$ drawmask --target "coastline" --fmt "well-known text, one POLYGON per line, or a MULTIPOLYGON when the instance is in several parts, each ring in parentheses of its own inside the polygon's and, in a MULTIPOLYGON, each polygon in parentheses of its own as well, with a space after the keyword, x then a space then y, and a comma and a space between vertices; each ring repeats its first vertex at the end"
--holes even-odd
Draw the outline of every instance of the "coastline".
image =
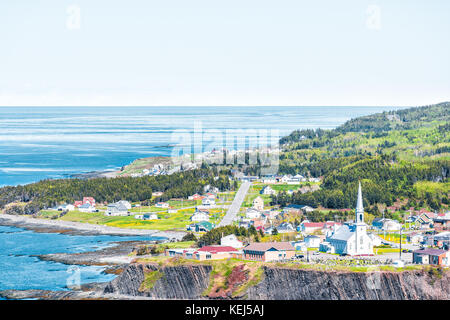
POLYGON ((166 238, 170 241, 180 241, 186 232, 179 231, 164 231, 144 229, 129 229, 84 223, 56 220, 50 220, 35 218, 27 216, 0 214, 0 225, 24 228, 38 232, 55 233, 63 233, 77 235, 104 235, 127 236, 159 237, 166 238))

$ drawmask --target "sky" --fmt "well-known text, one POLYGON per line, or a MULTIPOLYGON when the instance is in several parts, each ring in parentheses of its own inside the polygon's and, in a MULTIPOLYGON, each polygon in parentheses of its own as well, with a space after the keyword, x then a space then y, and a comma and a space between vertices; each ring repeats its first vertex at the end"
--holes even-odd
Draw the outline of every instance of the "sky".
POLYGON ((292 106, 410 106, 425 105, 450 100, 450 0, 421 1, 415 0, 321 0, 315 1, 287 0, 63 0, 0 1, 0 106, 292 106))

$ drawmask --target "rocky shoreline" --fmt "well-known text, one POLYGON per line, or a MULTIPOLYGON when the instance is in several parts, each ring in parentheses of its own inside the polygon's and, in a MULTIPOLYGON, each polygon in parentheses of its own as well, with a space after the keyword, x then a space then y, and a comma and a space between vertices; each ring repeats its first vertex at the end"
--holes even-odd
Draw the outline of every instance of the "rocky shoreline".
POLYGON ((129 229, 84 223, 56 220, 51 220, 35 218, 31 216, 24 216, 0 214, 0 225, 24 228, 38 232, 53 233, 63 233, 75 235, 105 235, 128 236, 146 236, 166 238, 170 241, 180 241, 187 232, 177 231, 163 231, 144 229, 129 229))
MULTIPOLYGON (((88 265, 105 266, 105 273, 118 275, 124 271, 135 257, 129 254, 139 245, 148 244, 153 244, 157 241, 120 241, 112 243, 113 245, 99 250, 80 253, 60 253, 41 255, 36 255, 40 260, 56 262, 71 265, 88 265)), ((50 300, 82 300, 86 299, 107 300, 126 300, 147 299, 145 298, 135 297, 118 294, 104 294, 104 289, 110 282, 102 283, 94 283, 81 284, 81 288, 68 288, 68 291, 57 291, 32 289, 28 290, 18 290, 12 289, 0 291, 0 297, 16 300, 27 299, 50 300)))

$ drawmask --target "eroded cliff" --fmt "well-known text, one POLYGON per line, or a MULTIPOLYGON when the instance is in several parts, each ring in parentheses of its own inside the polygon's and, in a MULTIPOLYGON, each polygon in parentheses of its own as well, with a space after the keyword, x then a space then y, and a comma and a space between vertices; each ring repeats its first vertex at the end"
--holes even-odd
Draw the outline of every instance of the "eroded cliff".
POLYGON ((156 299, 209 299, 226 298, 269 300, 275 299, 290 300, 362 300, 369 299, 373 300, 438 299, 450 299, 450 276, 448 271, 434 268, 420 270, 396 271, 361 272, 337 271, 324 271, 277 267, 260 266, 256 272, 253 267, 242 267, 243 263, 230 265, 230 269, 215 270, 214 265, 193 264, 168 266, 151 263, 132 263, 120 275, 106 286, 103 293, 150 297, 156 299))

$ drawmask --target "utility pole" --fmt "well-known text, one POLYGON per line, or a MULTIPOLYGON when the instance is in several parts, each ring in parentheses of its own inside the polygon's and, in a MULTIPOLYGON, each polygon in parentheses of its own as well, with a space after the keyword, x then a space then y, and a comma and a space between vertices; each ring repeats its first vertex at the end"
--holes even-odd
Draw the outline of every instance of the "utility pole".
POLYGON ((400 246, 399 253, 399 258, 401 261, 402 247, 402 232, 403 228, 401 228, 400 231, 400 244, 399 248, 400 246))

